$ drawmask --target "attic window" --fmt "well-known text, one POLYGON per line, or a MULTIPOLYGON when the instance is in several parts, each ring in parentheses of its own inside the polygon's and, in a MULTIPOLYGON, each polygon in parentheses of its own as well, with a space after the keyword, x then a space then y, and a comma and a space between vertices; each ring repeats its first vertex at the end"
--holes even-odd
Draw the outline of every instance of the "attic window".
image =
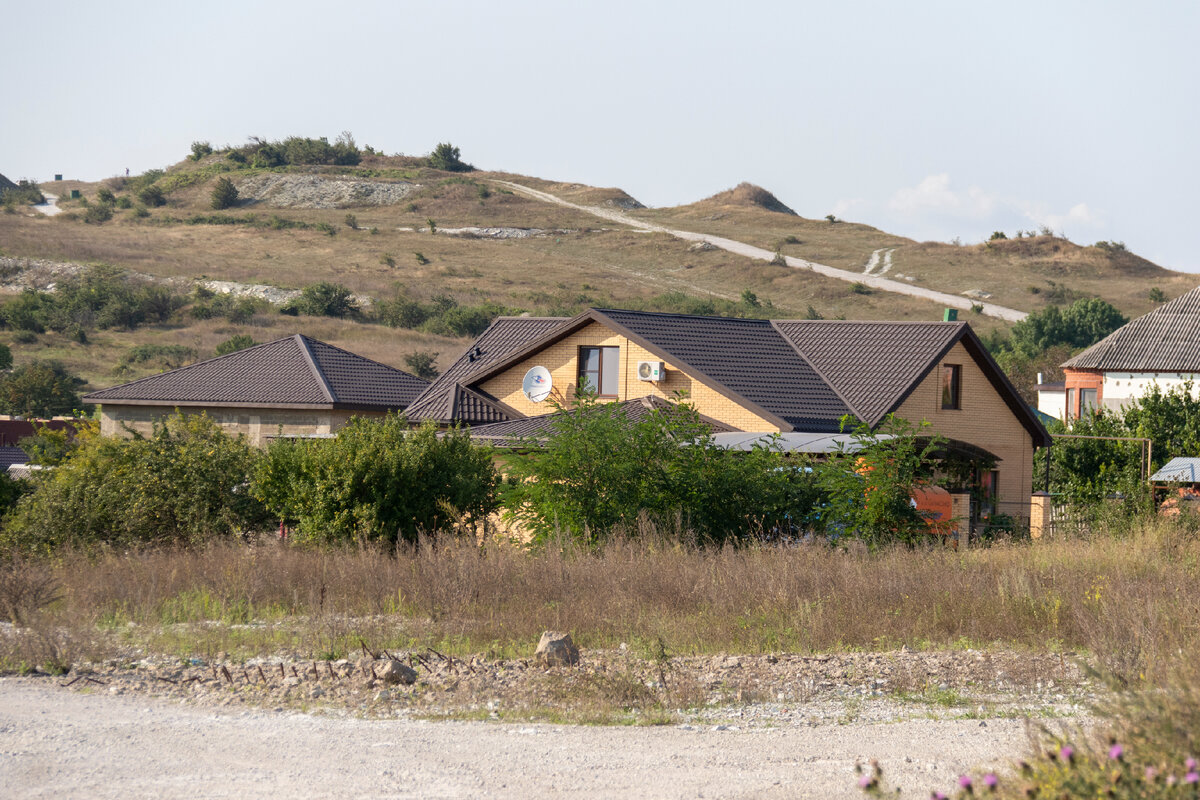
POLYGON ((946 410, 959 410, 961 406, 961 366, 953 364, 944 364, 942 368, 942 386, 941 409, 946 410))
POLYGON ((581 390, 594 391, 600 398, 616 398, 618 394, 619 364, 619 347, 579 347, 579 386, 581 390))

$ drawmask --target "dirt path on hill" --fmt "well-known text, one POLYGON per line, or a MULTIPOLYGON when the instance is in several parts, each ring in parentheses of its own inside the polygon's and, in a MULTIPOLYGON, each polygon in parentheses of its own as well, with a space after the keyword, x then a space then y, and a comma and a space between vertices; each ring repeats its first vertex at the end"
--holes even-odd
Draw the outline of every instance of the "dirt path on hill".
POLYGON ((32 206, 35 210, 47 216, 55 216, 63 210, 56 205, 58 199, 58 195, 43 193, 46 202, 42 204, 36 204, 32 206))
MULTIPOLYGON (((840 269, 794 257, 785 256, 788 267, 810 270, 818 274, 854 283, 858 282, 876 289, 932 301, 942 305, 969 311, 973 305, 981 305, 983 314, 1013 322, 1020 321, 1027 316, 1026 312, 912 285, 885 277, 840 269)), ((609 208, 576 204, 548 193, 508 181, 492 181, 531 198, 568 207, 643 231, 664 233, 689 241, 703 241, 730 252, 758 260, 772 261, 776 254, 766 249, 718 236, 669 228, 632 217, 621 211, 609 208)))
POLYGON ((889 779, 904 788, 904 796, 925 797, 935 788, 948 792, 958 774, 976 767, 1001 766, 1027 750, 1025 723, 1010 719, 934 719, 750 728, 736 726, 607 727, 471 722, 428 722, 405 719, 362 719, 349 713, 318 715, 276 711, 192 707, 142 695, 111 695, 101 686, 92 694, 63 689, 45 679, 0 678, 0 784, 9 798, 86 798, 329 797, 455 798, 462 797, 858 798, 853 768, 856 761, 879 758, 889 779))

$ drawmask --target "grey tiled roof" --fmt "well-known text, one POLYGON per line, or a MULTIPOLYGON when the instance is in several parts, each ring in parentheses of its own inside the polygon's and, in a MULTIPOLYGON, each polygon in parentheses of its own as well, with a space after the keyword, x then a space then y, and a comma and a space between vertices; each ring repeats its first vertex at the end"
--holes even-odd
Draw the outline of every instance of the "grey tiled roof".
POLYGON ((1174 457, 1148 479, 1152 482, 1175 483, 1200 483, 1200 458, 1192 457, 1174 457))
MULTIPOLYGON (((549 414, 473 427, 470 432, 472 439, 499 444, 515 444, 521 440, 544 439, 551 433, 553 423, 566 412, 557 412, 549 414)), ((669 413, 675 408, 675 404, 654 395, 618 403, 621 412, 631 421, 642 421, 655 411, 661 411, 669 413)), ((735 430, 727 425, 711 418, 701 415, 700 419, 715 433, 730 432, 735 430)))
POLYGON ((115 403, 301 407, 396 410, 404 409, 428 386, 428 382, 410 374, 302 335, 295 335, 86 395, 83 399, 90 403, 115 403))
POLYGON ((667 354, 671 360, 708 378, 713 389, 745 399, 796 430, 815 432, 835 432, 840 430, 840 419, 853 411, 812 366, 769 321, 598 309, 596 313, 656 349, 667 354))
POLYGON ((502 359, 567 322, 568 318, 550 317, 499 317, 408 407, 406 414, 410 420, 432 419, 439 422, 463 422, 467 424, 490 423, 521 416, 473 390, 464 388, 474 376, 485 371, 502 359))
POLYGON ((1132 321, 1064 363, 1064 367, 1082 369, 1159 372, 1200 372, 1200 286, 1132 321))
POLYGON ((775 326, 844 398, 859 419, 874 426, 903 399, 940 357, 964 333, 964 322, 802 321, 775 321, 775 326))
POLYGON ((17 446, 0 446, 0 471, 6 471, 9 466, 16 464, 25 464, 29 462, 29 458, 26 452, 21 448, 17 446))

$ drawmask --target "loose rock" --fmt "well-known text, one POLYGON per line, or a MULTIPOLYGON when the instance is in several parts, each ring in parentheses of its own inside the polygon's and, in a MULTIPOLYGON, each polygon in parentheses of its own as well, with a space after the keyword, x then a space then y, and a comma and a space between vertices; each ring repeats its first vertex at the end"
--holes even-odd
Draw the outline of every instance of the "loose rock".
POLYGON ((541 664, 549 666, 564 665, 577 665, 580 660, 579 649, 573 644, 570 634, 552 631, 545 631, 542 635, 535 652, 535 660, 541 664))

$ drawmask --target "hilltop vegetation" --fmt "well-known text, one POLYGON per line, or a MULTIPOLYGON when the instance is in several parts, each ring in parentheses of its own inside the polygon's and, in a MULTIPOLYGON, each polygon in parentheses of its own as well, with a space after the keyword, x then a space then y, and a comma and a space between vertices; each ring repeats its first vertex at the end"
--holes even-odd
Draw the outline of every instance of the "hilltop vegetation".
MULTIPOLYGON (((772 317, 940 319, 937 304, 731 254, 657 233, 645 234, 586 213, 523 196, 498 181, 511 181, 581 204, 622 210, 633 218, 719 235, 844 269, 864 271, 874 255, 887 252, 891 278, 1034 312, 1099 296, 1130 318, 1192 287, 1192 277, 1162 269, 1110 242, 1084 247, 1048 233, 1024 232, 978 244, 919 243, 848 221, 801 218, 769 192, 748 183, 676 209, 646 209, 626 192, 475 169, 454 144, 440 143, 429 156, 386 155, 344 133, 335 139, 297 137, 222 147, 195 141, 188 156, 169 168, 92 183, 48 183, 64 212, 51 219, 17 204, 0 217, 5 279, 10 291, 20 289, 23 258, 117 267, 160 281, 184 281, 173 306, 137 325, 10 325, 0 341, 12 345, 18 363, 37 357, 55 357, 96 386, 164 367, 153 361, 121 361, 126 349, 147 344, 189 348, 202 358, 233 335, 261 341, 298 330, 400 367, 415 353, 437 353, 443 366, 492 317, 500 313, 572 314, 589 305, 772 317), (276 306, 193 296, 187 283, 198 278, 270 286, 295 292, 321 284, 342 287, 347 295, 368 300, 354 314, 281 316, 276 306)), ((997 343, 1008 333, 1005 323, 968 312, 966 318, 997 343)))

